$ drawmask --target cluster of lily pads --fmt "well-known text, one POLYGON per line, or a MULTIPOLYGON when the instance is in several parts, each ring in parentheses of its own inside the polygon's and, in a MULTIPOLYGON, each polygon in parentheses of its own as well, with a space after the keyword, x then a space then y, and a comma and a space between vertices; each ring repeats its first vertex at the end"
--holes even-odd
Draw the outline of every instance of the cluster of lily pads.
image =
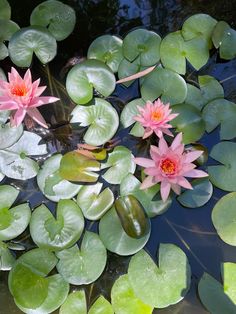
MULTIPOLYGON (((24 130, 23 124, 13 128, 9 122, 10 111, 0 110, 0 176, 21 180, 37 177, 38 187, 45 197, 57 203, 56 216, 43 204, 31 210, 29 203, 13 206, 20 192, 11 185, 0 185, 0 270, 9 272, 9 288, 16 304, 23 312, 31 314, 43 314, 50 313, 59 308, 60 314, 83 313, 96 314, 100 313, 133 314, 152 313, 155 308, 163 308, 180 301, 187 294, 191 281, 191 270, 185 253, 174 244, 160 244, 158 256, 158 266, 144 249, 151 232, 151 218, 164 213, 171 205, 174 195, 170 195, 164 203, 161 197, 159 183, 145 189, 139 189, 146 174, 136 165, 132 151, 123 145, 114 146, 113 138, 120 129, 127 128, 130 135, 142 139, 146 130, 135 118, 148 101, 152 102, 158 98, 164 103, 170 103, 172 112, 179 115, 171 122, 175 133, 182 132, 187 151, 203 150, 205 154, 197 159, 197 164, 206 167, 207 150, 197 142, 205 132, 211 132, 219 126, 221 142, 215 145, 209 155, 217 162, 207 167, 209 178, 196 179, 191 182, 193 189, 184 190, 176 199, 184 206, 190 208, 201 207, 209 201, 213 192, 213 185, 225 191, 231 192, 218 201, 212 212, 212 221, 221 239, 231 245, 236 246, 235 220, 236 216, 236 144, 230 141, 236 136, 236 104, 224 99, 224 91, 220 83, 213 77, 207 75, 199 76, 197 81, 191 82, 184 77, 188 68, 197 71, 207 63, 211 49, 219 49, 220 58, 230 60, 236 56, 236 32, 225 22, 216 20, 206 14, 198 14, 186 19, 181 30, 169 34, 162 39, 157 33, 143 29, 137 29, 128 33, 124 39, 110 35, 104 35, 94 40, 89 47, 86 60, 74 66, 67 75, 66 89, 75 106, 72 112, 71 124, 83 127, 85 131, 78 148, 63 155, 58 153, 48 157, 40 167, 36 157, 47 155, 47 148, 39 135, 24 130), (90 307, 87 302, 84 290, 72 291, 71 287, 92 284, 102 275, 107 262, 107 250, 122 256, 131 256, 127 273, 119 277, 112 286, 110 302, 101 295, 90 307), (124 105, 120 114, 109 99, 119 83, 127 87, 138 78, 140 96, 124 105), (35 247, 15 259, 13 240, 28 228, 35 247), (98 233, 85 230, 85 220, 98 221, 98 233)), ((50 62, 56 55, 57 46, 56 41, 63 40, 72 32, 75 25, 75 13, 73 9, 59 1, 49 0, 42 3, 33 10, 30 19, 31 26, 21 29, 10 18, 10 6, 6 0, 0 1, 0 39, 0 60, 10 56, 12 62, 19 67, 30 67, 34 53, 43 64, 50 62)), ((200 300, 211 313, 234 313, 236 301, 235 285, 236 263, 223 263, 222 271, 223 285, 207 274, 203 275, 198 286, 200 300)), ((7 80, 2 69, 0 75, 1 81, 7 80)))

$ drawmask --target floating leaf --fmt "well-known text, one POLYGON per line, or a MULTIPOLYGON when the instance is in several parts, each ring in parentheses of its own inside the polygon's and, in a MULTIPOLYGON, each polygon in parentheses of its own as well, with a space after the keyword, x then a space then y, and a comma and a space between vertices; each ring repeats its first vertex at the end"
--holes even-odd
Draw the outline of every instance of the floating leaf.
POLYGON ((129 280, 136 296, 141 299, 144 303, 157 308, 163 308, 176 303, 183 299, 184 296, 187 292, 190 286, 190 282, 191 272, 186 255, 180 248, 172 244, 160 244, 159 253, 159 268, 154 262, 150 256, 143 250, 139 252, 131 258, 128 271, 129 280))
POLYGON ((15 261, 14 257, 13 256, 8 248, 7 244, 3 242, 0 241, 0 270, 5 271, 9 271, 12 267, 15 261))
POLYGON ((213 30, 217 22, 215 19, 210 16, 206 14, 195 14, 188 18, 184 23, 182 27, 182 34, 185 40, 190 40, 194 38, 204 38, 208 43, 209 47, 211 47, 211 38, 213 30))
POLYGON ((160 53, 159 52, 161 39, 159 35, 154 32, 148 30, 142 29, 138 29, 131 32, 124 38, 123 45, 123 52, 124 56, 127 60, 131 62, 139 57, 140 65, 145 66, 151 66, 155 64, 159 61, 160 57, 160 53))
POLYGON ((128 174, 122 181, 120 185, 120 195, 122 196, 130 194, 135 196, 143 206, 149 218, 150 217, 151 218, 163 213, 169 208, 172 202, 170 198, 165 202, 164 203, 159 195, 157 199, 153 200, 154 196, 158 193, 160 188, 158 184, 154 186, 144 190, 140 190, 140 187, 141 183, 134 175, 130 174, 128 174))
POLYGON ((151 314, 153 311, 153 307, 150 306, 144 303, 139 299, 138 299, 133 290, 131 285, 130 284, 128 275, 123 275, 116 280, 112 288, 111 295, 112 305, 114 309, 116 314, 151 314))
POLYGON ((122 111, 120 118, 122 124, 124 128, 126 128, 135 123, 134 116, 135 116, 139 113, 138 106, 141 107, 143 107, 144 106, 146 102, 141 98, 137 98, 139 99, 135 99, 126 104, 123 110, 122 111))
POLYGON ((37 207, 33 212, 32 217, 30 223, 30 233, 33 240, 39 247, 43 248, 47 248, 51 250, 61 250, 67 248, 71 246, 77 242, 81 235, 84 227, 84 219, 81 210, 75 202, 71 200, 60 200, 57 206, 56 219, 52 214, 48 208, 44 205, 37 207))
POLYGON ((123 41, 119 37, 110 35, 104 35, 95 39, 91 44, 88 49, 88 54, 87 52, 88 59, 97 59, 103 62, 109 66, 113 72, 117 72, 120 63, 123 58, 122 47, 123 41))
MULTIPOLYGON (((139 58, 134 60, 133 62, 129 62, 126 58, 122 59, 119 65, 118 71, 118 75, 119 79, 122 79, 128 77, 137 73, 143 69, 139 62, 139 58)), ((123 85, 125 85, 127 87, 131 85, 134 81, 135 80, 130 80, 132 81, 124 82, 123 85)))
POLYGON ((236 31, 230 27, 227 23, 223 21, 219 21, 216 25, 213 32, 212 36, 212 40, 216 48, 219 48, 220 52, 220 57, 224 59, 229 60, 233 59, 236 55, 236 31))
POLYGON ((224 292, 222 285, 216 280, 208 274, 204 273, 199 283, 198 288, 198 292, 201 300, 204 305, 210 313, 214 314, 231 313, 235 313, 235 306, 231 300, 229 298, 224 292))
POLYGON ((197 179, 191 182, 191 184, 193 188, 193 190, 186 190, 177 198, 180 203, 184 206, 188 208, 193 208, 200 207, 206 204, 210 199, 212 195, 213 191, 213 187, 209 180, 209 179, 204 178, 202 179, 197 179))
MULTIPOLYGON (((8 50, 4 43, 5 41, 9 41, 14 33, 20 29, 18 25, 12 21, 4 19, 1 19, 1 12, 0 14, 0 60, 1 60, 5 59, 8 55, 8 50)), ((0 5, 1 6, 1 3, 0 5)), ((1 8, 0 9, 1 11, 1 8)))
POLYGON ((2 19, 9 20, 11 16, 11 8, 7 0, 0 0, 0 19, 2 19))
POLYGON ((179 75, 170 70, 161 68, 158 67, 145 77, 141 86, 141 94, 143 99, 153 101, 157 98, 161 96, 162 101, 165 103, 171 102, 171 105, 182 103, 185 99, 187 95, 187 88, 185 80, 179 75))
POLYGON ((72 116, 71 123, 80 123, 80 126, 84 127, 88 126, 88 130, 86 132, 84 136, 84 141, 88 144, 96 146, 103 145, 112 138, 115 134, 118 128, 119 124, 119 117, 115 109, 111 105, 110 103, 103 99, 95 98, 94 101, 94 105, 86 106, 76 106, 71 114, 72 116))
POLYGON ((72 32, 74 28, 76 21, 76 17, 75 12, 73 8, 59 1, 53 0, 49 0, 41 3, 37 6, 33 10, 30 17, 30 21, 31 25, 39 25, 44 27, 48 27, 49 32, 55 37, 57 41, 63 40, 69 36, 72 32))
POLYGON ((172 126, 176 128, 177 132, 182 132, 183 134, 183 142, 186 144, 197 141, 201 138, 205 131, 205 124, 202 118, 201 113, 199 110, 192 106, 187 104, 182 104, 178 105, 173 106, 173 113, 179 113, 179 115, 173 120, 172 125, 172 126))
POLYGON ((105 247, 97 234, 90 232, 86 231, 83 238, 81 245, 81 249, 76 245, 68 249, 58 252, 57 256, 59 259, 57 266, 58 271, 63 277, 66 281, 74 285, 78 285, 89 284, 95 281, 99 278, 103 271, 106 265, 107 256, 105 247))
POLYGON ((134 173, 136 168, 136 165, 133 160, 134 157, 129 149, 123 146, 118 146, 109 154, 107 162, 101 165, 101 169, 104 169, 109 168, 102 177, 108 182, 112 184, 120 184, 124 177, 129 173, 134 173))
POLYGON ((223 263, 222 271, 222 275, 224 283, 224 291, 229 297, 233 302, 235 305, 235 310, 236 308, 236 292, 235 288, 236 272, 236 263, 235 263, 225 262, 227 263, 223 263))
POLYGON ((49 199, 57 203, 61 199, 69 199, 76 195, 82 186, 72 183, 60 177, 59 172, 60 162, 62 158, 62 154, 56 154, 45 161, 37 176, 37 181, 39 188, 44 195, 49 199))
POLYGON ((44 64, 49 62, 56 56, 57 50, 57 44, 55 38, 48 32, 46 28, 39 26, 30 26, 32 27, 23 28, 15 33, 11 38, 8 48, 9 50, 9 54, 11 59, 14 64, 20 67, 30 67, 32 61, 33 53, 34 53, 40 61, 44 64))
POLYGON ((83 213, 84 217, 90 220, 97 220, 101 218, 111 207, 113 204, 114 200, 114 196, 112 192, 108 187, 106 188, 101 192, 103 184, 101 183, 97 183, 93 185, 84 185, 80 190, 77 197, 77 202, 83 213))
POLYGON ((206 130, 208 133, 212 131, 219 125, 221 126, 220 129, 220 139, 223 140, 227 140, 232 139, 236 137, 236 127, 235 123, 236 117, 236 104, 231 102, 224 99, 217 99, 210 102, 205 106, 202 115, 203 113, 203 118, 206 124, 206 130))
POLYGON ((3 116, 3 120, 0 126, 0 149, 4 149, 9 147, 16 143, 22 135, 23 133, 23 127, 21 123, 18 127, 12 127, 11 128, 10 123, 4 124, 2 124, 6 122, 4 121, 7 117, 7 115, 5 111, 4 110, 5 119, 3 116))
POLYGON ((112 305, 101 295, 93 304, 90 309, 88 314, 114 314, 114 311, 112 305))
POLYGON ((162 40, 160 50, 161 60, 164 67, 174 71, 180 74, 186 74, 186 58, 190 62, 193 67, 198 70, 208 62, 209 56, 208 44, 206 40, 199 38, 194 38, 185 42, 182 36, 181 31, 177 31, 169 34, 162 40))
POLYGON ((198 79, 202 94, 203 97, 205 101, 205 104, 215 99, 222 98, 224 98, 224 91, 222 86, 214 77, 206 75, 202 76, 199 76, 198 79))
POLYGON ((234 192, 226 195, 221 198, 216 204, 213 209, 212 214, 212 220, 213 224, 216 229, 218 234, 222 240, 228 244, 235 246, 236 246, 236 192, 234 192))
POLYGON ((8 185, 1 185, 0 188, 0 197, 1 201, 0 204, 0 208, 10 208, 17 198, 19 194, 19 190, 18 190, 12 186, 8 185))
POLYGON ((202 93, 200 89, 190 84, 187 84, 187 96, 185 100, 185 103, 190 105, 196 107, 196 109, 201 110, 205 104, 205 101, 202 95, 202 93))
POLYGON ((87 314, 87 310, 86 299, 84 290, 79 290, 81 291, 76 291, 69 294, 66 300, 63 304, 60 309, 59 314, 87 314))
POLYGON ((143 126, 138 122, 136 122, 132 128, 129 134, 137 137, 143 137, 144 135, 145 130, 143 126))
POLYGON ((94 89, 98 92, 105 97, 107 97, 114 91, 115 87, 115 77, 113 73, 108 66, 99 60, 89 59, 75 66, 69 71, 66 82, 66 88, 69 95, 74 102, 78 104, 87 104, 93 97, 93 91, 94 89))
POLYGON ((127 195, 125 196, 121 196, 116 199, 115 204, 115 208, 121 222, 123 228, 128 235, 133 238, 140 238, 144 236, 149 230, 149 222, 145 215, 144 209, 137 199, 132 195, 127 195))
POLYGON ((119 218, 114 207, 108 211, 101 219, 99 225, 99 234, 102 241, 106 248, 110 251, 123 256, 130 255, 135 253, 144 247, 148 240, 150 236, 150 231, 143 237, 139 239, 130 238, 123 229, 119 218))
POLYGON ((236 143, 228 142, 220 142, 214 146, 210 154, 210 157, 222 164, 218 165, 210 166, 208 168, 209 177, 212 183, 217 187, 223 190, 228 191, 236 191, 236 158, 235 160, 236 152, 236 143))

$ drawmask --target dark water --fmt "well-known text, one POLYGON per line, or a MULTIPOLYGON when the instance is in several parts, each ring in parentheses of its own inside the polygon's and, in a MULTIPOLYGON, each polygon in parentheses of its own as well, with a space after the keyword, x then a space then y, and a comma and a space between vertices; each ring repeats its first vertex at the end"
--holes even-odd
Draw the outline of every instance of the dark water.
MULTIPOLYGON (((183 22, 186 18, 196 13, 206 13, 219 20, 224 20, 235 28, 236 0, 227 0, 223 1, 215 0, 162 0, 156 1, 122 0, 118 1, 86 0, 69 0, 64 2, 74 7, 77 12, 77 25, 72 35, 67 39, 59 44, 57 57, 50 63, 49 68, 43 68, 34 60, 33 72, 35 77, 43 76, 43 80, 47 85, 49 77, 55 83, 54 79, 58 80, 64 85, 63 68, 71 57, 82 57, 86 55, 87 48, 93 39, 102 34, 115 34, 124 37, 128 31, 135 27, 144 27, 157 31, 162 37, 167 33, 180 29, 183 22)), ((215 231, 211 221, 211 212, 214 205, 224 192, 215 188, 213 197, 205 206, 195 209, 188 209, 181 206, 175 201, 167 212, 163 215, 152 219, 152 233, 146 248, 155 258, 159 243, 174 243, 181 247, 187 255, 192 269, 192 282, 191 289, 183 301, 178 304, 162 310, 158 310, 158 313, 169 314, 203 314, 207 312, 200 303, 197 294, 197 284, 204 271, 221 281, 220 270, 220 264, 225 261, 236 262, 236 249, 220 240, 215 231)), ((82 134, 80 129, 73 129, 68 124, 69 114, 73 107, 60 85, 54 83, 53 94, 59 93, 62 101, 59 105, 48 108, 43 108, 42 112, 52 126, 50 132, 44 133, 39 129, 34 130, 42 135, 47 142, 51 153, 58 151, 62 152, 73 149, 77 142, 81 141, 82 134)), ((91 303, 99 293, 109 298, 111 286, 117 277, 126 271, 129 258, 123 258, 110 253, 106 270, 100 279, 91 287, 86 288, 88 298, 91 303)), ((236 61, 222 62, 214 53, 208 64, 200 71, 200 75, 209 74, 222 81, 225 92, 225 97, 236 103, 236 79, 223 81, 236 73, 236 61)), ((56 205, 46 200, 38 190, 34 179, 26 182, 14 181, 14 184, 22 190, 21 197, 17 203, 29 200, 32 208, 38 205, 43 201, 53 210, 56 205)), ((18 23, 21 27, 28 26, 30 13, 33 8, 42 1, 34 0, 9 0, 12 7, 12 19, 18 23)), ((14 304, 7 287, 7 274, 0 272, 0 314, 8 314, 21 313, 14 304)), ((133 84, 129 89, 119 86, 110 100, 118 111, 130 100, 138 96, 137 85, 133 84)), ((145 149, 144 142, 127 137, 127 131, 120 130, 117 135, 123 145, 127 146, 137 153, 145 149)), ((210 149, 219 139, 218 130, 205 136, 199 141, 210 149)), ((19 238, 28 248, 32 246, 27 231, 19 238)), ((1 65, 7 72, 10 67, 10 63, 7 59, 1 65)), ((3 183, 12 183, 9 179, 3 183)), ((193 79, 197 75, 193 73, 193 79)), ((90 228, 89 223, 86 228, 90 228)), ((96 224, 92 230, 96 229, 96 224)))

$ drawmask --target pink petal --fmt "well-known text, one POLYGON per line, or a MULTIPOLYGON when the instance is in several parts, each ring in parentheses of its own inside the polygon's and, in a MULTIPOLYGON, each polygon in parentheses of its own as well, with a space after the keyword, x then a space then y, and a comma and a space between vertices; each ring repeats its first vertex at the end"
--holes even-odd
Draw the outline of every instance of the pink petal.
POLYGON ((26 112, 24 108, 19 108, 16 112, 16 113, 11 116, 10 122, 11 126, 15 126, 16 127, 20 125, 24 118, 26 114, 26 112))
POLYGON ((31 108, 27 110, 27 113, 32 119, 45 128, 48 128, 47 124, 46 123, 46 122, 41 114, 37 108, 31 108))
POLYGON ((184 176, 189 177, 195 178, 202 177, 207 177, 208 175, 207 173, 201 170, 197 170, 196 169, 192 170, 184 174, 184 176))
POLYGON ((183 177, 178 177, 177 180, 177 184, 187 189, 193 189, 191 185, 188 180, 183 177))
POLYGON ((185 154, 185 161, 186 163, 191 162, 195 160, 200 156, 202 155, 203 151, 199 151, 197 150, 195 151, 189 152, 185 154))
POLYGON ((178 195, 181 193, 181 187, 179 185, 175 184, 171 184, 171 187, 174 192, 178 195))
POLYGON ((159 143, 159 150, 161 154, 165 154, 169 149, 169 148, 164 138, 162 138, 164 137, 160 138, 159 143))
MULTIPOLYGON (((147 168, 144 170, 145 174, 152 176, 156 176, 159 175, 160 171, 155 167, 150 167, 148 168, 147 168)), ((159 179, 158 182, 160 181, 159 179)), ((155 178, 156 180, 156 177, 155 178)))
POLYGON ((1 102, 1 96, 0 99, 0 110, 14 110, 19 108, 19 105, 15 102, 11 100, 5 101, 6 102, 1 102))
POLYGON ((21 77, 17 71, 14 67, 11 67, 11 72, 8 73, 8 81, 10 82, 14 81, 18 82, 22 82, 22 78, 21 77))
POLYGON ((140 186, 140 188, 141 190, 146 189, 156 184, 158 182, 155 182, 154 178, 155 177, 149 176, 147 177, 146 177, 140 186))
POLYGON ((49 96, 43 96, 41 97, 37 97, 34 99, 33 100, 31 104, 30 103, 30 107, 36 107, 51 103, 55 102, 61 99, 55 97, 49 96))
POLYGON ((24 77, 25 85, 28 87, 32 85, 32 80, 31 73, 30 69, 28 69, 25 74, 24 77))
POLYGON ((141 158, 134 158, 134 162, 138 165, 142 166, 143 167, 153 167, 155 166, 155 162, 151 159, 145 158, 139 157, 141 158))
POLYGON ((169 182, 167 181, 162 181, 161 184, 160 191, 161 197, 164 203, 167 200, 170 192, 171 186, 169 182))
POLYGON ((177 135, 174 139, 171 145, 171 149, 174 150, 181 144, 182 140, 182 133, 183 132, 177 134, 177 135))
POLYGON ((147 130, 146 128, 143 136, 143 140, 144 139, 150 136, 153 132, 153 130, 149 128, 147 128, 147 130))

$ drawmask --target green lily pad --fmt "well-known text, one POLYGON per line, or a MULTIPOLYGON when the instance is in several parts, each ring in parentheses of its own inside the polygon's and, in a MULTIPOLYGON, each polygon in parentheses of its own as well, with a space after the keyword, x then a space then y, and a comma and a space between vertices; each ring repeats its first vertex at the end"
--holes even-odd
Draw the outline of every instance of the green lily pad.
MULTIPOLYGON (((12 127, 11 128, 10 123, 4 124, 5 123, 4 119, 8 117, 5 117, 3 120, 4 122, 1 123, 0 128, 0 149, 4 149, 9 147, 16 143, 22 135, 23 133, 23 127, 21 123, 18 127, 12 127)), ((6 115, 5 110, 3 114, 6 115)))
POLYGON ((205 106, 202 114, 204 120, 206 124, 206 130, 208 133, 212 131, 219 125, 220 125, 220 139, 223 140, 227 140, 232 139, 236 137, 236 127, 235 123, 236 117, 236 104, 231 102, 224 99, 217 99, 215 100, 210 102, 205 106))
POLYGON ((210 313, 214 314, 231 313, 235 313, 235 305, 224 292, 222 285, 216 280, 213 277, 206 273, 204 273, 199 283, 198 288, 198 292, 201 300, 204 305, 210 313))
POLYGON ((30 233, 33 240, 39 247, 43 248, 47 248, 51 250, 60 250, 65 249, 75 244, 79 239, 82 233, 84 226, 84 219, 81 210, 75 202, 71 200, 59 200, 57 208, 56 219, 52 214, 48 208, 44 205, 37 207, 33 212, 32 217, 30 223, 30 233))
POLYGON ((112 305, 114 309, 116 314, 151 314, 153 311, 153 307, 150 306, 142 302, 135 294, 129 281, 129 276, 127 275, 123 275, 118 278, 115 282, 112 288, 111 295, 112 305))
POLYGON ((37 177, 37 181, 39 188, 44 195, 49 199, 57 203, 60 199, 70 199, 75 196, 78 192, 80 190, 81 186, 72 183, 60 177, 59 172, 60 163, 62 158, 62 154, 56 154, 45 161, 42 167, 39 171, 37 177))
POLYGON ((161 96, 161 98, 164 103, 168 103, 168 102, 172 105, 182 103, 185 99, 187 95, 187 88, 185 80, 179 75, 171 70, 165 69, 158 67, 145 77, 141 86, 141 94, 143 99, 153 101, 161 96))
POLYGON ((10 58, 14 64, 20 67, 30 67, 34 52, 41 63, 45 64, 49 62, 56 56, 57 50, 57 44, 55 38, 51 35, 47 29, 41 26, 31 26, 29 27, 23 28, 18 31, 12 36, 8 46, 10 58))
POLYGON ((102 177, 108 182, 112 184, 120 184, 124 177, 129 173, 134 173, 136 168, 136 165, 133 160, 134 157, 129 149, 123 146, 118 146, 112 151, 114 152, 109 153, 108 158, 106 163, 101 164, 101 169, 104 169, 109 168, 102 177))
POLYGON ((210 166, 207 168, 211 182, 217 187, 223 190, 228 191, 236 191, 236 158, 235 160, 236 152, 236 143, 228 142, 224 141, 215 145, 210 153, 210 157, 222 164, 210 166))
POLYGON ((178 104, 180 105, 175 105, 173 108, 173 113, 179 113, 179 115, 173 120, 172 125, 172 126, 176 128, 177 132, 183 132, 183 142, 186 144, 197 141, 198 140, 202 137, 205 131, 205 124, 202 118, 201 113, 199 110, 192 106, 187 104, 178 104))
POLYGON ((185 100, 185 103, 195 107, 197 107, 195 108, 201 111, 201 110, 205 104, 205 101, 202 95, 202 93, 200 89, 192 85, 187 83, 187 96, 185 100))
POLYGON ((62 157, 62 158, 60 162, 59 174, 63 179, 72 181, 83 182, 96 182, 99 175, 93 172, 95 171, 99 171, 100 169, 100 163, 96 160, 83 155, 76 151, 72 151, 67 153, 62 157))
POLYGON ((215 19, 210 16, 206 14, 195 14, 188 18, 184 23, 182 27, 182 34, 185 40, 190 40, 194 38, 204 38, 208 43, 209 47, 211 47, 211 38, 214 28, 217 23, 215 19))
POLYGON ((216 48, 219 48, 220 53, 220 57, 224 59, 229 60, 233 59, 236 55, 236 31, 230 27, 227 23, 223 21, 219 21, 216 25, 213 32, 212 39, 213 42, 216 48))
POLYGON ((10 208, 17 198, 20 192, 15 188, 13 186, 7 185, 1 185, 0 188, 0 200, 1 198, 0 204, 0 208, 10 208))
POLYGON ((148 30, 142 29, 138 29, 131 32, 124 38, 123 45, 123 54, 126 59, 131 62, 135 60, 138 56, 140 59, 140 65, 145 66, 151 66, 157 63, 160 59, 160 54, 159 52, 161 39, 159 35, 154 32, 148 30))
POLYGON ((113 73, 108 66, 101 61, 92 59, 89 59, 75 66, 69 71, 66 82, 66 88, 69 95, 74 102, 78 104, 87 104, 93 97, 93 93, 94 89, 102 95, 102 96, 107 97, 114 91, 115 87, 115 77, 113 73))
MULTIPOLYGON (((10 20, 2 19, 1 18, 1 12, 0 14, 0 60, 1 60, 5 59, 8 55, 8 50, 5 44, 4 43, 5 41, 9 41, 14 33, 20 29, 18 25, 14 22, 10 20)), ((1 6, 1 3, 0 5, 1 6)), ((0 9, 1 11, 1 8, 0 9)))
POLYGON ((128 271, 129 280, 136 296, 144 302, 144 303, 157 308, 163 308, 176 303, 183 299, 184 296, 187 292, 190 286, 191 270, 185 253, 178 247, 172 244, 160 244, 159 253, 159 268, 154 262, 150 256, 143 250, 139 252, 131 258, 128 271))
POLYGON ((135 116, 139 113, 138 106, 141 107, 143 107, 144 106, 146 102, 141 98, 137 98, 139 99, 135 99, 126 104, 123 110, 122 111, 120 118, 120 120, 124 128, 126 128, 135 123, 134 116, 135 116))
POLYGON ((3 242, 0 241, 0 270, 5 271, 9 271, 12 267, 15 261, 15 259, 8 248, 7 244, 3 242))
POLYGON ((143 137, 145 130, 143 126, 138 122, 136 122, 130 131, 129 134, 137 137, 143 137))
POLYGON ((213 209, 212 214, 212 220, 213 224, 216 229, 218 234, 222 240, 228 244, 235 246, 236 246, 236 192, 234 192, 226 195, 221 198, 216 204, 213 209))
POLYGON ((172 201, 169 197, 166 202, 163 202, 159 194, 158 195, 158 197, 155 197, 155 200, 153 200, 155 195, 159 192, 160 188, 158 184, 154 186, 144 190, 140 190, 140 187, 141 183, 134 175, 130 174, 128 174, 122 181, 120 185, 120 195, 123 196, 131 194, 137 198, 144 208, 148 217, 152 218, 165 212, 170 206, 172 202, 172 201))
POLYGON ((206 75, 202 76, 199 76, 198 79, 202 94, 203 99, 205 100, 205 104, 206 104, 211 101, 220 98, 224 98, 224 91, 222 86, 214 77, 206 75))
POLYGON ((11 8, 7 0, 0 0, 0 19, 10 20, 9 19, 11 18, 11 8))
POLYGON ((94 100, 94 104, 89 106, 76 106, 74 110, 73 110, 71 114, 72 116, 71 123, 80 123, 80 126, 86 127, 89 126, 84 136, 84 141, 88 144, 95 146, 103 145, 112 138, 115 134, 118 128, 119 124, 119 117, 116 111, 109 102, 103 99, 95 98, 94 100))
POLYGON ((58 252, 57 256, 59 259, 57 266, 58 271, 63 277, 66 281, 74 285, 78 285, 89 284, 95 281, 99 278, 103 271, 106 265, 107 257, 106 249, 103 244, 98 235, 94 233, 86 231, 83 238, 81 245, 81 249, 76 245, 68 249, 58 252), (93 262, 96 261, 96 263, 93 262))
POLYGON ((114 311, 112 306, 109 301, 108 301, 101 295, 93 304, 89 310, 89 313, 87 314, 114 314, 114 311))
POLYGON ((224 292, 226 293, 236 306, 236 291, 235 287, 236 273, 236 263, 235 263, 225 262, 227 263, 223 263, 222 275, 224 283, 224 292))
POLYGON ((150 236, 150 230, 146 235, 139 239, 134 239, 136 238, 129 237, 123 229, 119 218, 114 207, 111 208, 101 219, 99 225, 99 235, 103 243, 108 250, 122 256, 132 255, 144 247, 148 240, 150 236))
POLYGON ((113 204, 114 200, 114 196, 112 192, 108 187, 106 188, 101 192, 103 184, 101 183, 97 183, 93 185, 84 185, 80 190, 77 197, 77 203, 81 209, 83 213, 84 217, 90 220, 97 220, 101 218, 111 207, 113 204))
POLYGON ((160 50, 161 60, 164 67, 174 71, 180 74, 186 74, 186 58, 197 71, 208 62, 209 56, 208 44, 206 40, 199 38, 194 38, 185 42, 182 36, 181 31, 177 31, 169 34, 162 40, 160 50))
MULTIPOLYGON (((135 59, 133 62, 129 62, 126 58, 122 59, 119 65, 118 71, 118 75, 119 79, 122 79, 128 77, 137 73, 143 69, 143 68, 140 64, 140 58, 135 59)), ((135 80, 130 80, 130 81, 122 83, 124 85, 127 87, 129 87, 134 81, 135 80)))
POLYGON ((30 19, 30 25, 39 25, 44 27, 48 27, 49 32, 54 36, 57 41, 63 40, 69 36, 72 32, 74 28, 76 21, 76 17, 75 12, 73 8, 59 1, 53 0, 49 0, 41 3, 35 7, 31 14, 30 19))
POLYGON ((59 314, 87 314, 87 309, 86 298, 84 290, 79 290, 81 291, 75 291, 69 294, 66 300, 63 304, 60 309, 59 314))
POLYGON ((107 64, 114 73, 118 71, 118 68, 120 63, 123 58, 122 48, 123 42, 119 37, 110 35, 102 35, 94 40, 89 47, 87 55, 88 59, 97 59, 107 64))
POLYGON ((182 205, 188 208, 195 208, 200 207, 206 204, 210 199, 212 195, 213 191, 213 187, 211 183, 208 178, 205 178, 201 179, 197 179, 191 182, 191 184, 193 188, 193 190, 187 190, 182 193, 177 199, 182 205))

